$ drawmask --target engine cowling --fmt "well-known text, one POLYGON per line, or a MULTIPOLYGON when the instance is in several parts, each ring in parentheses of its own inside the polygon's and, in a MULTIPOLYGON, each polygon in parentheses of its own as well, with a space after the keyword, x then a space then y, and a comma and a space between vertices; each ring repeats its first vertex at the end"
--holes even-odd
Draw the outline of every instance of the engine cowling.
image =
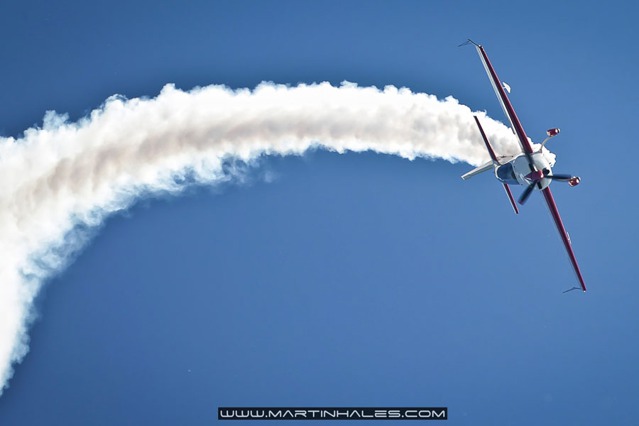
POLYGON ((551 128, 553 129, 548 129, 547 132, 548 137, 553 137, 559 134, 560 133, 560 129, 558 128, 551 128))
POLYGON ((579 185, 580 181, 580 178, 578 177, 572 177, 568 182, 571 187, 573 187, 579 185))

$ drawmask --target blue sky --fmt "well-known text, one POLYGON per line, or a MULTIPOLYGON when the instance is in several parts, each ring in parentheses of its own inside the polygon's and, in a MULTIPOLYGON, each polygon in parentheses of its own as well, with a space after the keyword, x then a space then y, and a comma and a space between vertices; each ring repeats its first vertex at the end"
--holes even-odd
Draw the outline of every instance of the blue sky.
POLYGON ((52 2, 22 1, 0 5, 1 73, 0 134, 14 137, 41 120, 46 110, 54 109, 79 119, 113 94, 154 97, 167 82, 183 89, 214 84, 251 88, 263 80, 286 84, 352 81, 362 85, 396 85, 443 97, 452 95, 462 103, 505 121, 474 49, 455 47, 469 37, 484 44, 499 74, 513 88, 511 99, 529 135, 538 141, 550 126, 563 131, 548 147, 559 156, 555 171, 580 175, 583 183, 575 189, 556 184, 552 188, 590 292, 561 294, 577 283, 552 220, 537 193, 515 217, 499 184, 486 174, 465 183, 458 177, 472 167, 427 159, 411 161, 371 153, 339 155, 315 150, 301 157, 262 158, 245 182, 189 190, 181 197, 141 200, 127 212, 110 218, 68 268, 47 283, 37 302, 40 317, 31 329, 30 351, 0 399, 0 425, 63 424, 215 424, 217 406, 449 406, 449 424, 630 424, 638 420, 639 375, 634 271, 637 206, 632 190, 637 149, 633 124, 639 98, 634 74, 639 58, 633 45, 635 6, 620 2, 580 2, 578 7, 567 3, 322 1, 224 2, 52 2))

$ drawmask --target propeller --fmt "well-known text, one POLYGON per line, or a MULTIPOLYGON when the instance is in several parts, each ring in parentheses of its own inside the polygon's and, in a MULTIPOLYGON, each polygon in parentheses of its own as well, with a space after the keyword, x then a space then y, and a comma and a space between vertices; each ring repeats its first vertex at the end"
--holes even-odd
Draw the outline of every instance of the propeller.
POLYGON ((535 181, 527 187, 526 188, 518 200, 519 204, 523 205, 531 195, 535 185, 535 181))
POLYGON ((522 205, 527 201, 536 185, 541 189, 541 180, 545 178, 548 179, 555 180, 563 182, 568 182, 572 186, 576 186, 579 182, 579 178, 571 175, 563 174, 550 174, 550 170, 546 169, 542 169, 544 170, 534 171, 527 175, 526 178, 531 181, 519 198, 518 202, 522 205))
POLYGON ((545 178, 547 178, 559 181, 566 181, 566 182, 572 179, 573 177, 572 175, 562 174, 553 174, 551 175, 546 175, 545 178))

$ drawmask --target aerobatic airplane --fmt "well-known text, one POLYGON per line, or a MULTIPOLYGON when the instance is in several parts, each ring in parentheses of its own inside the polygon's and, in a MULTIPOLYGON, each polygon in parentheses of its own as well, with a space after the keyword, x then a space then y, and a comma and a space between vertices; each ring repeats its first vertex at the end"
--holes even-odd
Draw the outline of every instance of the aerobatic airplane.
POLYGON ((510 93, 510 87, 500 81, 483 47, 469 39, 464 45, 473 44, 476 48, 496 94, 524 153, 508 157, 496 155, 477 117, 474 117, 491 159, 489 162, 463 175, 464 180, 488 170, 493 170, 497 179, 502 183, 511 204, 516 214, 520 213, 508 184, 524 185, 525 189, 518 200, 519 204, 523 205, 535 189, 541 191, 556 225, 580 284, 582 290, 586 292, 586 286, 579 267, 572 247, 570 238, 564 226, 549 186, 553 180, 567 182, 572 188, 580 183, 580 178, 575 176, 551 173, 555 158, 549 158, 543 151, 543 147, 548 140, 559 133, 559 128, 554 128, 547 131, 547 137, 535 152, 515 112, 506 92, 510 93))

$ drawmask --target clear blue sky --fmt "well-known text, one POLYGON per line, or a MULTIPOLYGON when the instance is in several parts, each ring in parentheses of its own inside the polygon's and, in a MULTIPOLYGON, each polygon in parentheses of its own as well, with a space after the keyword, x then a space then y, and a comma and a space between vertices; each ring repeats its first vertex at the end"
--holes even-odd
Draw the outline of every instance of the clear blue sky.
POLYGON ((639 357, 636 278, 637 205, 635 192, 637 87, 636 6, 627 2, 331 1, 108 1, 23 1, 0 4, 0 134, 17 137, 52 108, 78 119, 116 92, 130 97, 155 95, 169 81, 184 89, 218 83, 249 88, 264 80, 290 84, 346 80, 380 87, 391 84, 444 97, 450 95, 505 122, 475 50, 455 47, 469 36, 484 44, 500 76, 513 87, 511 99, 529 135, 538 141, 548 127, 560 127, 563 133, 548 145, 558 156, 555 171, 581 175, 581 186, 552 185, 590 292, 561 293, 577 283, 552 220, 539 193, 515 217, 499 184, 488 174, 463 183, 459 176, 470 169, 469 165, 425 160, 408 161, 382 155, 315 152, 297 158, 264 158, 252 172, 248 183, 196 189, 178 198, 140 201, 128 213, 110 218, 71 266, 47 284, 37 303, 41 317, 31 329, 31 349, 0 400, 0 425, 214 424, 217 406, 449 406, 449 424, 635 424, 639 419, 639 357))

